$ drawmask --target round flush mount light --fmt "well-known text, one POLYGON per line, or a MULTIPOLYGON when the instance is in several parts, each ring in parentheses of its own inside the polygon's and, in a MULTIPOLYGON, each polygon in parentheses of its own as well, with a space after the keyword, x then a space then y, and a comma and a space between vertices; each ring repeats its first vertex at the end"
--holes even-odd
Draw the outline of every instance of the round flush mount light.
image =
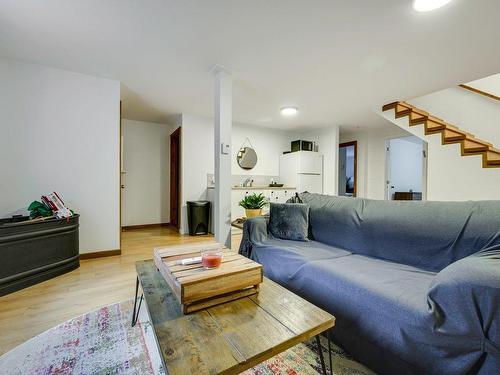
POLYGON ((287 106, 282 108, 281 107, 280 111, 283 116, 293 116, 297 114, 298 113, 298 109, 297 107, 287 106))
POLYGON ((413 7, 416 11, 421 12, 428 12, 442 7, 452 1, 453 0, 414 0, 413 3, 413 7))

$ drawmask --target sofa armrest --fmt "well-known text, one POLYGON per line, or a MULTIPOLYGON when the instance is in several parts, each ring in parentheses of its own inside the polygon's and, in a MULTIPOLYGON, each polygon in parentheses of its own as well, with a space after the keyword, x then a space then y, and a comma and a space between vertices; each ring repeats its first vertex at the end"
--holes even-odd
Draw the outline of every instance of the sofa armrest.
POLYGON ((263 243, 267 239, 268 235, 268 228, 269 218, 267 217, 260 216, 247 219, 244 224, 243 231, 243 235, 239 249, 239 253, 251 259, 252 253, 252 249, 254 245, 263 243))
POLYGON ((486 353, 490 360, 500 365, 500 246, 496 245, 455 262, 442 270, 436 275, 430 287, 427 300, 430 312, 433 318, 434 330, 453 339, 453 345, 486 353))

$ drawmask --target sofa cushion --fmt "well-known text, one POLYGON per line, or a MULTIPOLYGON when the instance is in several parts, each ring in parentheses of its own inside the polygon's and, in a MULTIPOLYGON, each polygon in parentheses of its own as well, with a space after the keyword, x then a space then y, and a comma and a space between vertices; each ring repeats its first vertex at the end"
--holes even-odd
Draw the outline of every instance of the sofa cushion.
POLYGON ((251 258, 264 266, 264 273, 273 280, 285 280, 292 279, 297 272, 300 272, 301 267, 306 263, 310 261, 318 261, 352 255, 347 251, 314 241, 300 242, 297 241, 269 238, 252 248, 251 258))
POLYGON ((409 344, 408 336, 415 342, 425 342, 426 338, 437 335, 433 332, 433 316, 427 311, 427 292, 436 273, 421 270, 415 267, 354 254, 339 256, 326 258, 305 258, 306 251, 276 248, 271 252, 261 247, 256 247, 252 250, 256 260, 263 264, 265 275, 334 315, 336 319, 336 324, 333 334, 348 351, 357 355, 357 359, 370 364, 376 363, 381 366, 372 368, 383 373, 418 373, 419 361, 427 361, 433 351, 432 347, 422 348, 418 351, 405 349, 409 344), (397 353, 403 363, 408 363, 409 368, 414 368, 413 372, 404 372, 397 365, 395 371, 389 371, 389 366, 386 362, 394 363, 393 353, 397 353), (381 353, 372 351, 372 344, 385 349, 381 353))
POLYGON ((307 205, 299 203, 270 203, 270 210, 269 231, 274 237, 287 240, 304 241, 308 241, 309 215, 309 208, 307 205))
POLYGON ((347 249, 355 253, 375 257, 434 271, 439 271, 454 262, 481 250, 500 243, 500 201, 456 202, 430 202, 378 201, 359 198, 338 197, 306 193, 302 193, 300 198, 310 206, 310 226, 312 238, 335 247, 347 249))

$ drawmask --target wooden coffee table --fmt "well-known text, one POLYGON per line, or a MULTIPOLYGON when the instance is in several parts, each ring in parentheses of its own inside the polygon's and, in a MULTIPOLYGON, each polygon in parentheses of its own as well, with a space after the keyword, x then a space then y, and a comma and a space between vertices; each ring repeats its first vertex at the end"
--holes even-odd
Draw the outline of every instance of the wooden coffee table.
MULTIPOLYGON (((174 294, 151 260, 136 262, 137 277, 136 288, 136 295, 132 320, 132 326, 136 323, 141 303, 144 299, 163 363, 169 375, 184 374, 238 374, 308 339, 315 337, 319 346, 319 334, 328 331, 329 362, 331 367, 331 358, 329 329, 334 326, 335 318, 331 315, 265 277, 258 294, 207 308, 187 315, 182 314, 182 308, 174 294), (143 292, 138 302, 139 284, 143 292)), ((326 370, 323 354, 320 349, 320 358, 324 375, 326 370)))

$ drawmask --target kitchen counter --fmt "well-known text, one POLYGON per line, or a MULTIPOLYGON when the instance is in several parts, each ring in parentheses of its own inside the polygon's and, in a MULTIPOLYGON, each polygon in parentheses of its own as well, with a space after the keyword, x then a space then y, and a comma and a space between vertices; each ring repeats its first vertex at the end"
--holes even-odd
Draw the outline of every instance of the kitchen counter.
MULTIPOLYGON (((249 186, 245 187, 239 186, 232 186, 231 189, 234 190, 294 190, 297 188, 288 186, 279 187, 259 186, 249 186)), ((213 189, 216 187, 212 186, 207 186, 207 189, 213 189)))
POLYGON ((260 186, 248 186, 244 187, 240 186, 234 186, 230 188, 234 190, 293 190, 296 188, 294 187, 286 186, 280 187, 260 186))

